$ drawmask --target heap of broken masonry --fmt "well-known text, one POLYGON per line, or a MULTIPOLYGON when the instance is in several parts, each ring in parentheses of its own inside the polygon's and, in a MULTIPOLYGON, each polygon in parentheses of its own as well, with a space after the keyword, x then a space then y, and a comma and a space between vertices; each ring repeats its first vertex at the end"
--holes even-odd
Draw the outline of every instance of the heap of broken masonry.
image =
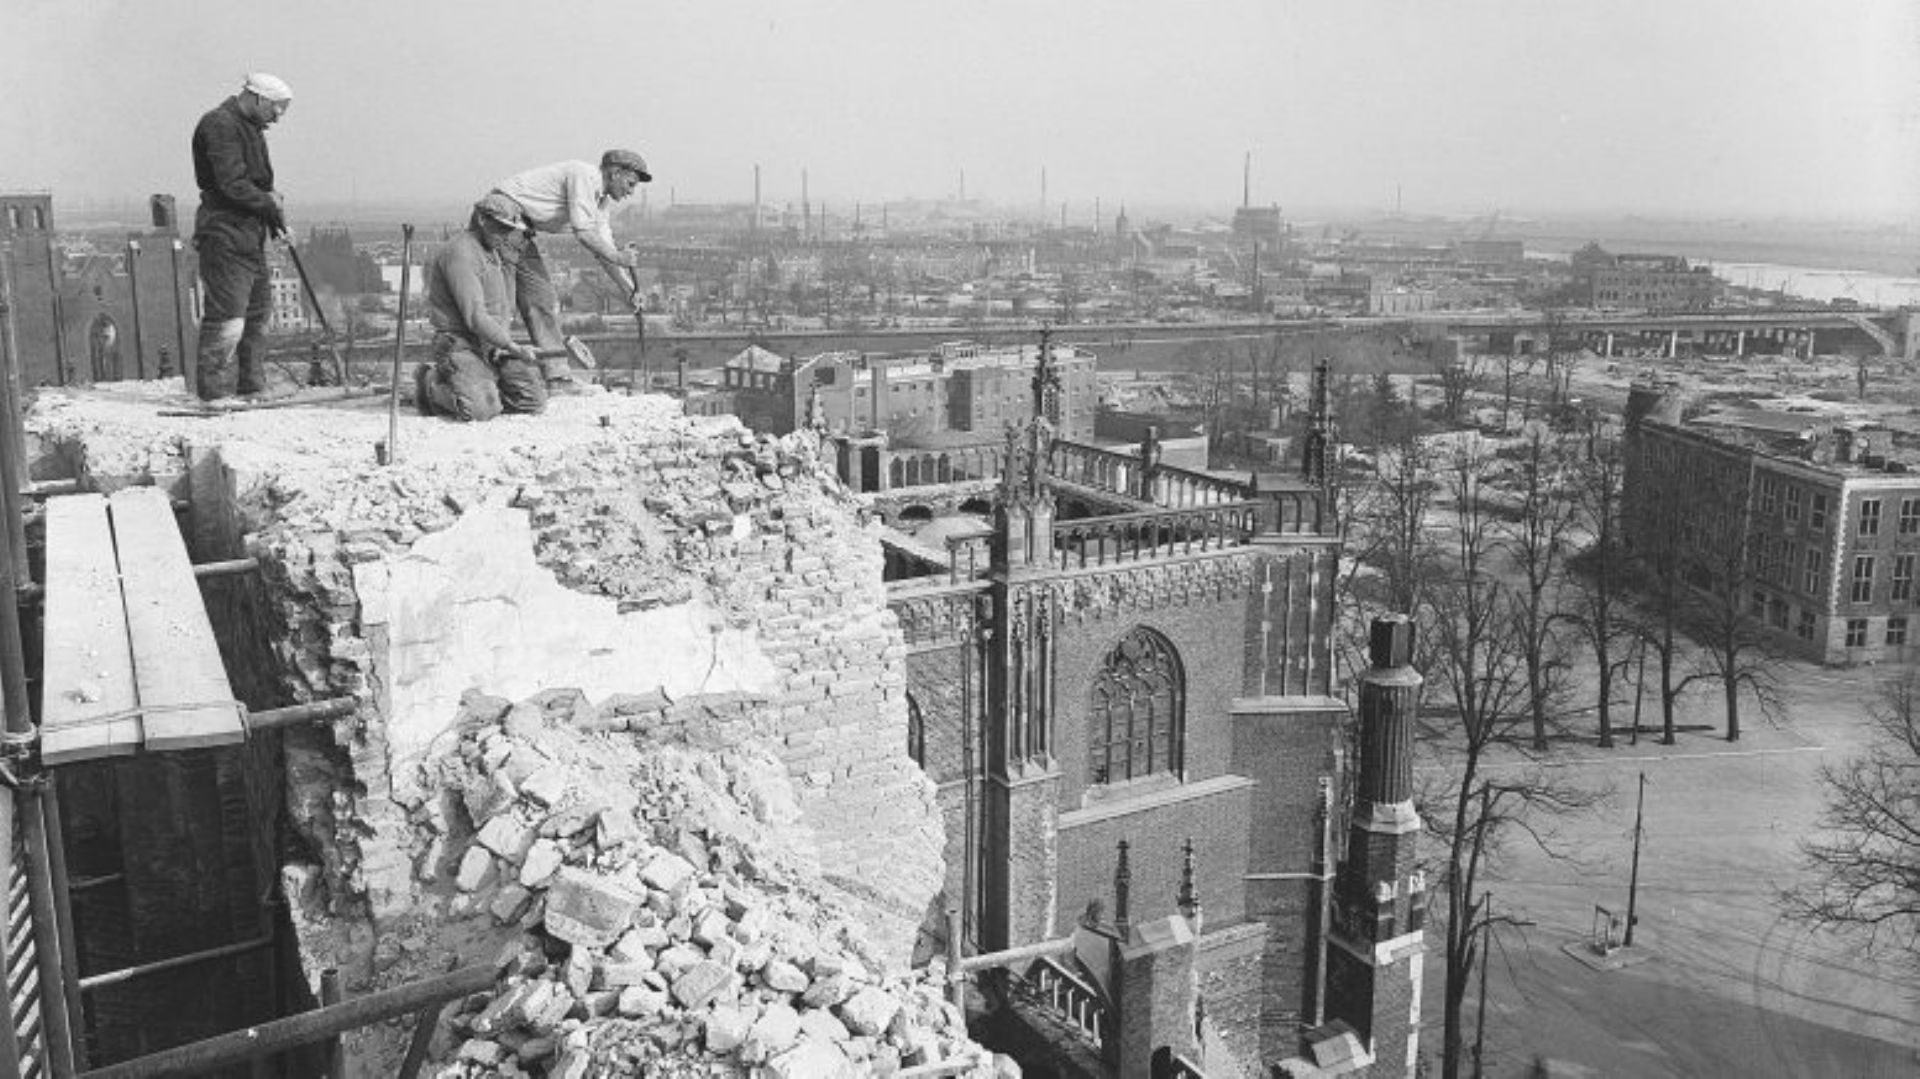
MULTIPOLYGON (((285 826, 299 855, 278 867, 308 981, 337 968, 350 992, 369 992, 474 962, 501 963, 496 989, 444 1009, 433 1047, 437 1075, 865 1074, 933 1064, 946 1075, 1008 1067, 967 1041, 960 1014, 942 1000, 939 963, 915 974, 909 961, 943 879, 941 828, 930 783, 907 756, 904 645, 883 600, 880 546, 810 436, 757 437, 730 418, 686 418, 672 399, 598 394, 555 401, 547 414, 469 426, 404 416, 397 464, 375 463, 388 421, 382 408, 291 408, 208 418, 165 415, 178 381, 40 396, 27 420, 41 474, 75 475, 86 490, 154 483, 189 501, 189 542, 199 560, 254 555, 263 568, 242 595, 222 641, 238 692, 252 708, 350 696, 355 713, 284 735, 285 826)), ((394 1075, 408 1035, 404 1025, 366 1027, 346 1040, 353 1074, 394 1075)))

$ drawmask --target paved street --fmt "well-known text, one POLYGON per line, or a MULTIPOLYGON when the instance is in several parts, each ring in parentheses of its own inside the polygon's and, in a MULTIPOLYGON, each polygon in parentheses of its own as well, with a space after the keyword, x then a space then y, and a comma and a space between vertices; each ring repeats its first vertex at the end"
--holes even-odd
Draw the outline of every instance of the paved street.
MULTIPOLYGON (((1724 742, 1714 686, 1686 701, 1682 722, 1713 729, 1687 731, 1670 747, 1643 733, 1639 746, 1600 751, 1590 742, 1560 742, 1549 756, 1574 783, 1614 791, 1608 807, 1562 826, 1559 843, 1572 857, 1552 859, 1518 838, 1490 888, 1499 909, 1536 924, 1508 932, 1489 976, 1488 1075, 1522 1075, 1537 1055, 1555 1064, 1554 1074, 1608 1076, 1911 1076, 1920 1073, 1920 978, 1913 969, 1861 956, 1848 942, 1781 919, 1774 895, 1799 878, 1794 845, 1809 831, 1822 803, 1816 770, 1856 751, 1862 736, 1860 717, 1873 692, 1874 668, 1841 671, 1796 664, 1786 673, 1791 713, 1775 725, 1748 714, 1741 742, 1724 742), (1625 913, 1637 774, 1648 776, 1638 924, 1629 966, 1601 971, 1568 955, 1561 946, 1587 938, 1597 904, 1625 913)), ((1442 1011, 1438 957, 1428 978, 1424 1037, 1437 1052, 1442 1011)), ((1510 753, 1499 767, 1525 767, 1524 759, 1510 753)))

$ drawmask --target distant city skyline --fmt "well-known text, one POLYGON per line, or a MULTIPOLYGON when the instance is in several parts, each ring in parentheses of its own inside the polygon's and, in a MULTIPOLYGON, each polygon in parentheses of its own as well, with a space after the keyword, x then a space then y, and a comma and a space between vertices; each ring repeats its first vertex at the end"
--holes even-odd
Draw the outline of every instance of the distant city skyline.
POLYGON ((63 207, 170 192, 193 205, 187 138, 198 115, 233 91, 247 69, 271 70, 294 85, 295 106, 269 136, 293 222, 321 206, 461 205, 517 169, 626 144, 653 163, 652 205, 751 201, 756 163, 767 204, 800 204, 803 170, 812 202, 848 216, 854 203, 949 198, 965 193, 1005 208, 1041 208, 1043 169, 1048 213, 1091 224, 1096 198, 1107 221, 1121 207, 1228 211, 1241 201, 1243 155, 1251 155, 1250 201, 1302 210, 1514 215, 1608 213, 1920 220, 1920 7, 1900 0, 1861 0, 1836 11, 1813 0, 1627 0, 1577 7, 1497 0, 1162 4, 1126 2, 736 2, 700 6, 591 2, 562 5, 536 25, 499 0, 139 3, 135 0, 13 0, 0 56, 0 86, 28 105, 0 117, 0 189, 52 189, 63 207))

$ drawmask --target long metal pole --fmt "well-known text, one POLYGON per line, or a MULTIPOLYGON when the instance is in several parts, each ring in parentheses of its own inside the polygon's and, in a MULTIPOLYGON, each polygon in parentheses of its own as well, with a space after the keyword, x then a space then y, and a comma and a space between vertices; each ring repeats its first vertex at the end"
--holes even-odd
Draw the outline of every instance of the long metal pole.
MULTIPOLYGON (((61 953, 57 903, 55 898, 49 845, 43 804, 36 798, 25 798, 20 808, 25 821, 26 851, 33 939, 36 953, 47 1047, 54 1076, 68 1076, 75 1073, 72 1030, 64 985, 64 961, 61 953)), ((9 734, 16 733, 9 723, 9 734)))
MULTIPOLYGON (((17 824, 14 797, 0 794, 0 886, 9 886, 12 879, 13 834, 17 824)), ((13 1018, 13 1001, 10 993, 0 994, 0 1008, 5 1011, 4 1021, 0 1021, 0 1069, 12 1068, 4 1074, 17 1075, 21 1073, 19 1048, 13 1018)), ((13 956, 5 938, 0 936, 0 969, 12 970, 13 956)))
POLYGON ((40 786, 40 799, 47 833, 49 870, 57 919, 56 928, 63 974, 62 983, 69 1023, 77 1030, 72 1042, 76 1067, 87 1067, 87 1052, 84 1032, 84 1006, 81 994, 77 943, 75 939, 67 863, 65 858, 64 835, 56 784, 50 775, 48 781, 40 786))
POLYGON ((60 385, 67 385, 72 381, 65 348, 65 321, 64 306, 60 293, 60 284, 54 245, 48 242, 46 264, 52 309, 52 335, 58 372, 57 380, 60 385))
POLYGON ((446 975, 355 998, 340 1003, 84 1073, 77 1079, 154 1079, 165 1076, 201 1076, 222 1067, 308 1045, 347 1030, 390 1019, 487 988, 495 984, 496 972, 491 964, 464 967, 446 975))
POLYGON ((11 278, 12 246, 0 247, 0 512, 7 516, 6 527, 0 530, 8 548, 0 562, 0 645, 0 699, 4 700, 5 731, 25 734, 33 730, 25 673, 25 656, 18 611, 19 586, 30 582, 21 508, 20 443, 12 437, 11 418, 16 414, 10 375, 15 365, 11 278))
POLYGON ((1623 944, 1624 948, 1632 946, 1636 921, 1637 891, 1638 872, 1640 857, 1646 775, 1643 769, 1639 775, 1639 790, 1636 808, 1636 816, 1630 878, 1629 899, 1623 944))
MULTIPOLYGON (((408 303, 410 287, 411 244, 414 229, 411 224, 403 224, 402 266, 396 335, 389 396, 387 452, 387 463, 398 463, 400 456, 398 437, 398 408, 405 346, 408 303)), ((425 402, 418 402, 417 407, 424 408, 425 402)))
POLYGON ((143 324, 140 300, 139 277, 139 265, 141 246, 137 239, 129 239, 128 244, 127 263, 134 342, 133 346, 135 365, 135 378, 145 380, 143 324))
MULTIPOLYGON (((0 514, 4 514, 9 545, 8 560, 12 579, 7 584, 6 616, 10 634, 19 637, 17 601, 20 587, 31 583, 22 499, 22 463, 25 459, 24 442, 20 429, 18 369, 20 365, 14 324, 13 247, 0 247, 0 514)), ((17 698, 23 709, 28 704, 24 689, 17 698)), ((22 712, 24 724, 31 726, 30 715, 22 712)), ((24 649, 20 649, 21 663, 24 671, 24 649)), ((10 703, 14 695, 8 687, 10 703)))
POLYGON ((181 287, 180 270, 182 243, 177 237, 170 241, 170 252, 172 291, 170 300, 175 322, 177 346, 179 350, 178 365, 190 391, 194 386, 187 347, 186 316, 182 308, 183 292, 181 287))

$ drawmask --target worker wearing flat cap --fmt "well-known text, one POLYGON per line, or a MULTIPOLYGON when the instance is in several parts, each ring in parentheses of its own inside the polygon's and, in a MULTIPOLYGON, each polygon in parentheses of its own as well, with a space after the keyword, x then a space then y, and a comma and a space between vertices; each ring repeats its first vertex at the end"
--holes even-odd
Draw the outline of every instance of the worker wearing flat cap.
MULTIPOLYGON (((610 207, 629 196, 638 184, 652 180, 644 159, 632 150, 612 149, 602 154, 598 168, 585 161, 565 161, 521 172, 499 182, 494 191, 513 200, 519 206, 533 234, 570 232, 600 265, 633 306, 638 318, 640 306, 637 277, 629 277, 638 260, 615 247, 611 232, 610 207)), ((559 296, 532 235, 515 268, 516 306, 538 348, 550 353, 563 345, 559 313, 559 296)), ((573 378, 563 358, 548 368, 548 378, 557 382, 573 378)))
POLYGON ((262 363, 272 298, 265 248, 267 239, 287 232, 282 197, 277 190, 264 132, 289 109, 293 93, 285 82, 273 75, 258 72, 247 75, 240 90, 200 118, 192 137, 192 157, 200 198, 193 237, 202 285, 203 312, 197 354, 195 391, 205 400, 265 391, 262 363))
POLYGON ((501 193, 491 193, 474 205, 467 229, 448 242, 428 261, 425 270, 425 295, 428 317, 434 330, 433 361, 416 369, 416 404, 424 414, 441 414, 465 421, 485 421, 505 412, 540 413, 547 404, 547 386, 534 348, 513 341, 509 334, 511 266, 525 243, 525 223, 518 204, 501 193))

